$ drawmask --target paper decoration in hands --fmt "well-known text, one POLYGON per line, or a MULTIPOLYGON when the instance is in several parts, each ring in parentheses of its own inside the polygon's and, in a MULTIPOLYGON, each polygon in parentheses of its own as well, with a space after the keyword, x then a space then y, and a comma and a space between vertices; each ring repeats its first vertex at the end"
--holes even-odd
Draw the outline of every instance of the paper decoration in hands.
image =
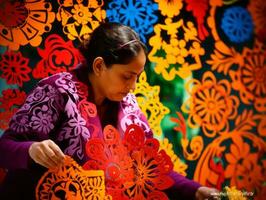
POLYGON ((105 183, 104 172, 101 170, 84 170, 71 158, 67 155, 64 165, 60 166, 55 169, 49 169, 42 177, 39 181, 36 190, 36 200, 62 200, 60 199, 69 200, 90 200, 95 199, 110 200, 113 198, 109 195, 105 196, 105 183))
POLYGON ((98 138, 94 138, 88 141, 86 145, 86 152, 90 159, 90 160, 86 162, 83 168, 89 170, 103 170, 105 174, 107 193, 111 195, 115 199, 123 200, 130 199, 159 199, 161 200, 168 199, 166 195, 162 191, 172 186, 174 182, 172 178, 169 176, 169 172, 173 170, 173 165, 169 156, 162 150, 159 151, 159 141, 153 138, 149 139, 145 139, 145 134, 139 126, 132 124, 127 127, 123 138, 121 138, 119 132, 111 125, 106 126, 103 131, 104 137, 103 139, 98 138))

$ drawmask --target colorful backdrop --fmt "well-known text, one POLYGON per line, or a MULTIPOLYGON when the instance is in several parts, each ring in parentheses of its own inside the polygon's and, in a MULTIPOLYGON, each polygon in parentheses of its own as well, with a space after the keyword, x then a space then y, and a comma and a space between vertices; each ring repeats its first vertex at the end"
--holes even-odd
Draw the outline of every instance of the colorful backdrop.
POLYGON ((1 135, 7 126, 10 118, 22 104, 27 94, 40 79, 58 72, 72 70, 81 60, 77 48, 78 44, 86 39, 101 21, 116 21, 131 26, 148 46, 148 60, 145 72, 140 76, 135 93, 142 109, 146 114, 156 137, 161 141, 161 148, 166 150, 171 157, 176 171, 202 184, 220 189, 226 186, 235 186, 239 189, 255 193, 256 199, 263 199, 266 195, 266 80, 266 62, 265 58, 266 32, 266 4, 264 0, 131 0, 98 1, 94 0, 8 0, 0 0, 0 125, 1 135))

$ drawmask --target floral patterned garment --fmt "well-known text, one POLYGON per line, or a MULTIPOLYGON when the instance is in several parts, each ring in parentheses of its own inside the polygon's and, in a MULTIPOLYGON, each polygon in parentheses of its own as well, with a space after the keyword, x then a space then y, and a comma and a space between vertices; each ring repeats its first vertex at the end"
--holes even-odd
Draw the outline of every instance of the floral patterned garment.
MULTIPOLYGON (((25 103, 12 118, 10 124, 9 128, 4 134, 1 140, 1 153, 4 158, 0 162, 4 162, 3 165, 8 168, 27 168, 28 148, 33 141, 40 141, 48 139, 54 140, 61 148, 65 154, 74 158, 79 164, 83 164, 87 159, 84 150, 85 143, 92 137, 102 137, 102 129, 95 105, 87 100, 89 91, 87 85, 77 79, 75 75, 67 72, 63 72, 51 76, 40 81, 37 86, 28 96, 25 103), (25 159, 9 159, 19 156, 25 159)), ((138 106, 134 94, 128 94, 120 103, 118 118, 118 128, 122 134, 128 125, 133 123, 141 126, 144 130, 147 137, 152 137, 152 133, 148 125, 145 117, 138 106)))

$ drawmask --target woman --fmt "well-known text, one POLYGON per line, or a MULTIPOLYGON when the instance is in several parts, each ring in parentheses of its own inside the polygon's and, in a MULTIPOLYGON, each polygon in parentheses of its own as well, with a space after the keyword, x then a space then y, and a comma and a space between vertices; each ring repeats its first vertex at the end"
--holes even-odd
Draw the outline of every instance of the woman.
MULTIPOLYGON (((128 92, 134 89, 138 76, 143 72, 146 60, 146 48, 137 35, 131 28, 117 23, 104 23, 95 29, 90 38, 80 49, 85 59, 84 64, 79 66, 76 70, 70 73, 66 72, 56 74, 40 81, 36 87, 28 96, 25 103, 11 119, 10 125, 0 140, 0 147, 1 155, 0 166, 8 169, 7 177, 1 188, 1 195, 9 199, 34 199, 34 189, 38 180, 46 168, 53 168, 63 163, 65 155, 70 155, 82 166, 88 159, 84 151, 86 141, 93 137, 102 137, 102 130, 105 125, 110 124, 115 126, 122 134, 129 124, 136 123, 142 127, 147 137, 152 137, 152 133, 144 116, 137 105, 135 97, 128 92), (10 193, 12 187, 16 187, 16 192, 10 193)), ((175 186, 167 191, 171 195, 185 199, 201 199, 210 198, 215 189, 204 187, 174 172, 171 175, 175 181, 175 186)))

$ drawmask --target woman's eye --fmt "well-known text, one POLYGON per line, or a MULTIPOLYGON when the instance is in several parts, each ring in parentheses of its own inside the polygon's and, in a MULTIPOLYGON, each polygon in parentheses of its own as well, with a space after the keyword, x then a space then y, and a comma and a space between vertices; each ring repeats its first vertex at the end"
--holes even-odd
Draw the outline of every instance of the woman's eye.
POLYGON ((122 77, 126 80, 129 80, 133 77, 130 75, 126 75, 122 77))

